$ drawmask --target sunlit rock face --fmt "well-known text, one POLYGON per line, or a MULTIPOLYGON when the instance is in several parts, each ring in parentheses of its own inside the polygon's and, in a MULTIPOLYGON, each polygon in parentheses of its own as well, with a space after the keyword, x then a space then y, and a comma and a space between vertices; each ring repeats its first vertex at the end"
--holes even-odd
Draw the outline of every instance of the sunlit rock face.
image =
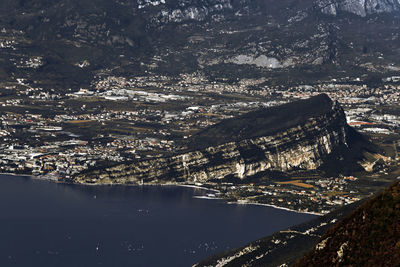
POLYGON ((229 11, 233 9, 233 7, 230 0, 204 0, 200 1, 186 0, 175 1, 161 0, 137 0, 137 10, 143 10, 143 12, 148 12, 156 7, 157 7, 158 11, 153 13, 151 21, 160 24, 164 23, 173 22, 177 23, 187 21, 204 21, 208 17, 214 14, 220 13, 225 11, 229 11))
MULTIPOLYGON (((249 10, 263 5, 256 0, 243 0, 239 1, 225 0, 204 0, 200 1, 186 0, 173 1, 163 0, 137 0, 137 8, 144 10, 157 7, 161 10, 153 17, 153 21, 161 23, 172 22, 180 22, 192 20, 199 21, 203 21, 208 17, 216 14, 223 15, 224 12, 231 11, 238 15, 243 15, 245 10, 249 10)), ((321 10, 324 14, 336 15, 341 12, 351 13, 363 17, 370 14, 383 13, 388 13, 400 10, 400 4, 399 0, 315 0, 314 2, 321 10)))
POLYGON ((346 0, 342 1, 328 0, 321 0, 317 2, 323 13, 332 15, 336 15, 340 12, 346 12, 355 14, 359 16, 365 17, 366 15, 378 13, 388 13, 400 10, 400 2, 397 0, 346 0))
MULTIPOLYGON (((187 0, 174 1, 170 0, 137 0, 137 8, 140 9, 148 8, 158 6, 163 9, 161 15, 171 21, 179 22, 190 19, 199 20, 204 20, 207 15, 216 12, 231 10, 236 10, 248 6, 257 6, 258 1, 244 0, 240 1, 224 0, 203 0, 199 1, 187 0)), ((335 15, 339 12, 346 12, 355 14, 361 16, 365 16, 369 14, 380 13, 387 13, 399 10, 400 4, 400 0, 315 0, 314 2, 319 5, 324 13, 335 15)))
MULTIPOLYGON (((276 130, 274 133, 217 144, 165 158, 151 159, 129 164, 124 164, 79 175, 74 178, 75 182, 82 183, 120 184, 144 182, 146 183, 176 181, 186 181, 203 182, 213 179, 220 179, 228 177, 235 177, 241 179, 247 179, 252 176, 267 171, 278 171, 285 172, 295 170, 314 170, 320 167, 324 162, 324 158, 328 157, 336 148, 348 146, 347 134, 349 127, 346 123, 345 115, 340 105, 332 101, 326 96, 317 96, 329 107, 325 106, 323 112, 310 112, 310 116, 296 123, 290 123, 291 127, 276 130)), ((302 116, 295 113, 292 121, 296 121, 296 116, 302 116)), ((318 103, 318 99, 314 99, 310 104, 318 103)), ((263 110, 264 114, 269 114, 268 110, 263 110)), ((284 108, 291 108, 290 104, 284 108)), ((224 124, 222 122, 217 128, 224 124)), ((266 116, 265 120, 270 120, 266 116)))

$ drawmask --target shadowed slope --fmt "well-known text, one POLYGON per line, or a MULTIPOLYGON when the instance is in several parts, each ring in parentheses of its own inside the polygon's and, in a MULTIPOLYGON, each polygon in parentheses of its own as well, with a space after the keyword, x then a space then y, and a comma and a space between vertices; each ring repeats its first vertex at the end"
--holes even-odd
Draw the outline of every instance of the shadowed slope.
POLYGON ((224 120, 212 126, 205 129, 192 137, 190 146, 194 148, 206 146, 217 145, 223 143, 271 135, 305 123, 308 119, 317 117, 327 113, 332 110, 334 104, 330 98, 325 94, 321 94, 310 98, 297 101, 278 106, 256 110, 234 118, 224 120))
POLYGON ((295 264, 296 267, 305 266, 400 266, 400 182, 396 182, 395 184, 365 203, 327 232, 320 240, 313 250, 295 264))

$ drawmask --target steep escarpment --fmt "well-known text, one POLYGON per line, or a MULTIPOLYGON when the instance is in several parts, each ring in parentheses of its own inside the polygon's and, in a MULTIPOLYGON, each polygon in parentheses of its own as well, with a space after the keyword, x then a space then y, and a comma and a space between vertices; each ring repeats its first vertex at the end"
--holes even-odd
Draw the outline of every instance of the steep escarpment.
POLYGON ((344 112, 338 103, 333 102, 325 95, 320 95, 307 100, 302 100, 274 108, 260 110, 234 119, 223 121, 217 125, 205 130, 191 140, 193 144, 190 151, 182 153, 169 157, 145 160, 138 162, 127 163, 103 169, 94 170, 79 175, 73 178, 74 182, 80 183, 123 184, 143 182, 150 183, 176 181, 181 182, 185 181, 204 182, 214 179, 220 179, 232 176, 241 179, 245 179, 257 174, 268 171, 279 171, 284 172, 296 170, 314 170, 320 167, 338 151, 349 150, 349 141, 348 134, 352 131, 346 123, 344 112))
POLYGON ((399 266, 400 260, 400 182, 397 182, 390 187, 379 194, 374 198, 368 201, 325 233, 314 248, 303 258, 296 263, 295 266, 399 266))

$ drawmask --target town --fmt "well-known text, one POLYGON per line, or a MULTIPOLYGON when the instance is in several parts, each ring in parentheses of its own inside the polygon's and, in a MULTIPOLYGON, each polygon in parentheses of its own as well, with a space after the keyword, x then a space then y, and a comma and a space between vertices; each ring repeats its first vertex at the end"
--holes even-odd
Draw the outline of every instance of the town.
MULTIPOLYGON (((400 110, 398 106, 400 99, 400 85, 396 76, 386 78, 379 87, 368 86, 357 78, 323 81, 317 84, 288 87, 268 85, 266 79, 245 79, 234 82, 222 79, 211 81, 199 72, 172 77, 153 75, 127 78, 103 75, 96 76, 89 88, 60 90, 36 87, 34 82, 19 77, 13 82, 2 83, 0 91, 0 136, 0 173, 7 173, 33 175, 38 178, 64 181, 85 170, 124 162, 171 155, 187 149, 187 138, 197 132, 226 118, 230 118, 260 108, 273 106, 323 93, 327 94, 344 108, 349 124, 383 146, 387 155, 379 159, 383 164, 364 167, 370 172, 361 173, 356 177, 325 177, 318 174, 301 177, 290 177, 280 182, 272 181, 254 185, 228 184, 201 184, 206 188, 219 191, 211 197, 219 197, 245 204, 250 203, 266 204, 303 212, 326 213, 341 205, 351 203, 368 196, 398 176, 399 156, 400 110), (357 184, 367 184, 365 191, 358 189, 357 184), (377 173, 380 178, 369 178, 377 173)), ((30 59, 26 64, 38 63, 38 59, 30 59)))

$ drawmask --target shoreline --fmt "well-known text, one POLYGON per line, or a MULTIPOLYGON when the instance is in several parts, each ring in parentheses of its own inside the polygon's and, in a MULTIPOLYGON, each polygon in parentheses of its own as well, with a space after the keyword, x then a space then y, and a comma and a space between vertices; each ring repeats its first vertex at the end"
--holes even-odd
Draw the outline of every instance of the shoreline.
POLYGON ((224 200, 224 198, 212 197, 208 196, 194 195, 196 196, 193 196, 193 198, 200 199, 217 200, 224 200))
MULTIPOLYGON (((185 184, 175 184, 171 183, 167 184, 90 184, 70 183, 62 182, 51 179, 47 179, 40 176, 22 174, 4 173, 0 173, 0 175, 14 176, 16 177, 18 176, 32 179, 33 180, 38 180, 65 184, 85 186, 131 186, 135 187, 146 186, 158 186, 163 187, 170 186, 183 187, 203 190, 218 193, 220 193, 220 191, 216 189, 212 189, 205 187, 195 185, 185 184)), ((299 211, 288 208, 283 207, 270 204, 250 202, 242 202, 236 201, 234 202, 224 201, 228 204, 233 205, 231 204, 242 205, 253 205, 270 207, 274 208, 288 211, 293 212, 312 215, 321 216, 325 215, 325 214, 314 212, 299 211)), ((219 200, 227 200, 224 198, 216 197, 200 196, 193 195, 194 198, 202 199, 219 200)))
POLYGON ((68 183, 61 181, 50 178, 48 178, 45 176, 40 175, 40 176, 31 175, 25 174, 5 173, 0 173, 0 175, 9 176, 17 177, 21 177, 28 178, 34 180, 45 181, 60 184, 68 184, 68 183))
POLYGON ((229 204, 246 205, 250 205, 265 206, 274 208, 288 211, 293 212, 305 214, 315 215, 318 216, 322 216, 326 214, 314 212, 301 211, 295 210, 288 208, 278 206, 270 204, 261 203, 247 202, 226 202, 229 204))
POLYGON ((210 191, 217 193, 220 193, 220 191, 216 189, 212 189, 205 187, 198 186, 194 185, 184 184, 171 184, 169 185, 176 186, 185 187, 198 189, 210 191))
POLYGON ((30 178, 34 180, 37 180, 48 181, 56 183, 73 185, 88 186, 138 186, 136 187, 145 186, 174 186, 191 188, 198 189, 215 192, 216 193, 220 193, 220 191, 216 189, 213 189, 196 185, 171 183, 159 184, 148 183, 140 184, 124 184, 120 183, 110 184, 103 184, 97 183, 99 184, 85 183, 70 183, 49 178, 47 178, 44 176, 38 176, 25 174, 5 173, 0 173, 0 175, 4 175, 18 177, 18 176, 23 177, 30 178))
POLYGON ((11 176, 17 176, 29 178, 35 179, 35 176, 32 175, 22 174, 6 173, 0 173, 0 175, 11 176))

